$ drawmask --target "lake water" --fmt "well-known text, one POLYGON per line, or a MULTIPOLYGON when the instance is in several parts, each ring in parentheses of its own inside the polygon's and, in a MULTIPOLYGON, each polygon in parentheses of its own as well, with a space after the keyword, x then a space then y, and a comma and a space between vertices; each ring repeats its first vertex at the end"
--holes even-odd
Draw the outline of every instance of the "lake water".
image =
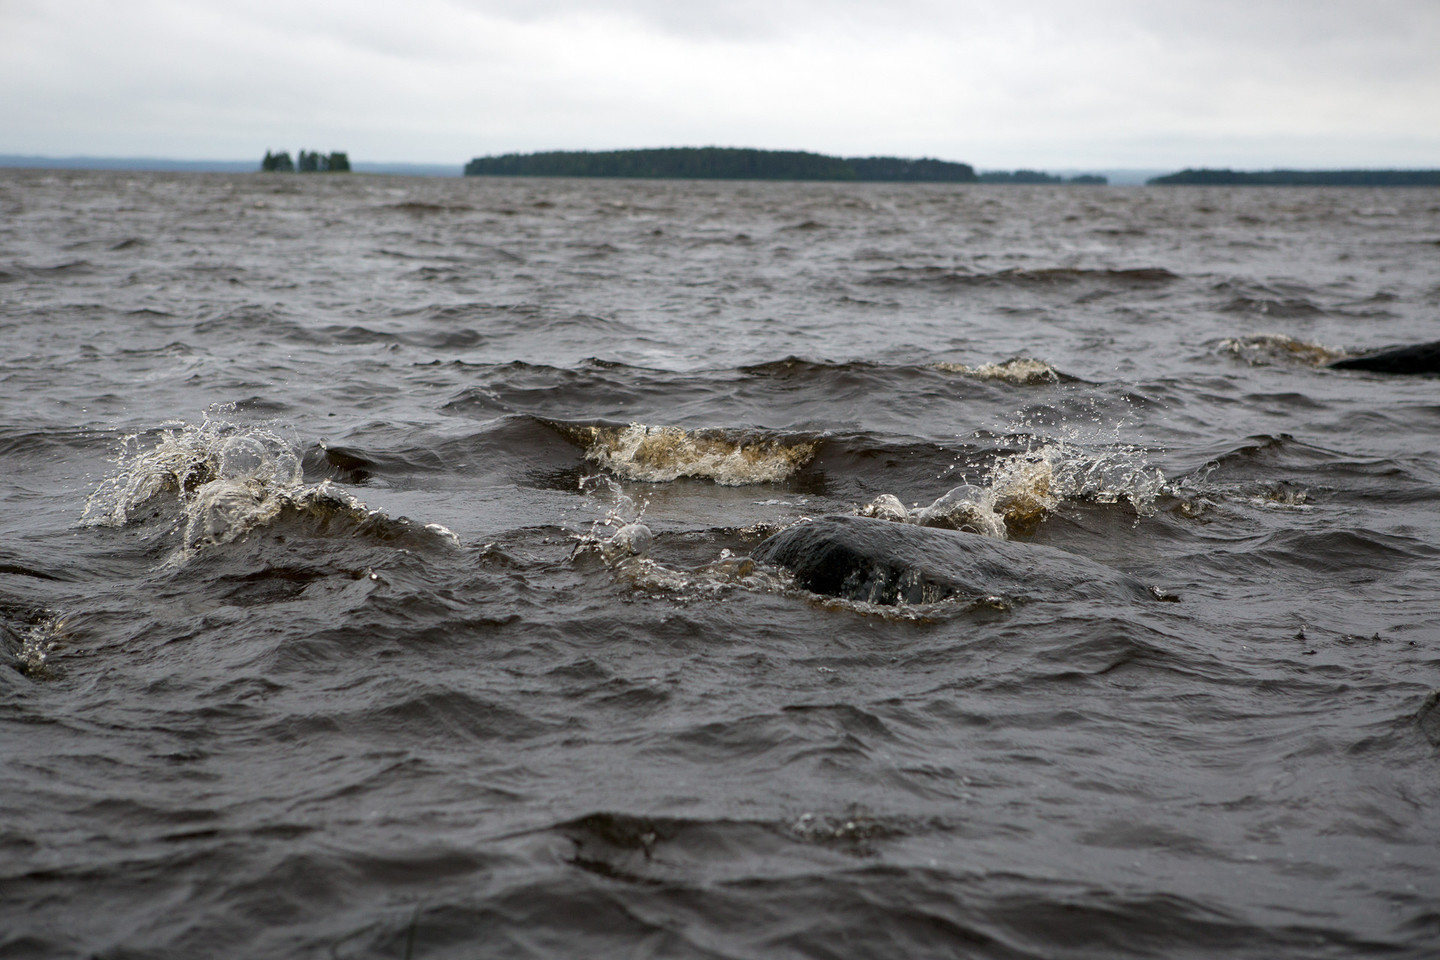
POLYGON ((1440 443, 1440 380, 1326 370, 1342 354, 1440 337, 1440 190, 1033 187, 463 179, 4 171, 0 183, 0 811, 0 953, 7 957, 1433 957, 1440 943, 1440 443), (931 504, 962 504, 974 536, 1060 549, 1060 571, 937 602, 882 605, 817 596, 750 552, 800 518, 867 511, 911 522, 931 504), (1153 589, 1134 597, 1077 589, 1098 565, 1153 589))

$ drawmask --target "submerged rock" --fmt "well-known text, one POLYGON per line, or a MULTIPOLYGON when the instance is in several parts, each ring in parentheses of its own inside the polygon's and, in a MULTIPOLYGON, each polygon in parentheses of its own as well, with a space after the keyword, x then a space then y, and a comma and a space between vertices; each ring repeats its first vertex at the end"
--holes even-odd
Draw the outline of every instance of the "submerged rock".
POLYGON ((1343 369, 1398 374, 1417 374, 1440 373, 1440 341, 1398 347, 1368 355, 1337 360, 1327 365, 1333 369, 1343 369))
POLYGON ((925 603, 954 598, 1002 596, 1008 599, 1100 598, 1126 601, 1156 598, 1156 593, 1126 574, 1055 548, 999 541, 971 533, 894 523, 865 517, 835 516, 796 524, 763 541, 751 555, 755 560, 785 567, 809 591, 845 599, 878 604, 925 603))

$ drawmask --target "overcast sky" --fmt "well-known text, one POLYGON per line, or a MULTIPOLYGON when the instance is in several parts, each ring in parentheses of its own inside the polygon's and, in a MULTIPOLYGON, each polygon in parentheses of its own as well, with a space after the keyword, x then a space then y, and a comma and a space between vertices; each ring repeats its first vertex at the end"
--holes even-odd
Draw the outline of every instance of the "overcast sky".
POLYGON ((347 149, 353 161, 462 163, 474 155, 515 151, 709 144, 945 158, 995 168, 1440 166, 1440 0, 884 0, 200 0, 0 0, 0 153, 247 159, 273 149, 347 149))

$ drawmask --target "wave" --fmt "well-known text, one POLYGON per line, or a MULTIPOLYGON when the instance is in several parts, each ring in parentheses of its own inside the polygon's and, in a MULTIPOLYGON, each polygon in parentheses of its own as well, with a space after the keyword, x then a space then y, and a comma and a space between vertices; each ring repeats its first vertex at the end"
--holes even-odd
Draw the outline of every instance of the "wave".
POLYGON ((0 268, 0 283, 4 283, 35 279, 67 278, 73 276, 90 274, 95 266, 87 260, 75 260, 48 266, 38 266, 16 262, 5 268, 0 268))
MULTIPOLYGON (((775 855, 777 847, 820 847, 855 857, 874 856, 879 845, 954 828, 952 824, 942 820, 877 815, 856 804, 833 812, 806 812, 794 817, 769 820, 717 819, 641 816, 609 811, 596 812, 554 825, 548 829, 564 837, 574 845, 571 862, 582 869, 614 877, 639 878, 677 872, 680 867, 716 866, 730 861, 736 867, 743 863, 739 851, 775 855)), ((866 733, 884 724, 879 718, 853 707, 817 709, 833 713, 858 715, 865 724, 866 733)), ((780 727, 791 718, 783 716, 754 718, 780 727)), ((703 742, 709 730, 695 731, 694 737, 703 742)))
POLYGON ((925 507, 911 511, 893 494, 883 494, 858 511, 862 516, 970 532, 1005 540, 1011 533, 1028 533, 1068 501, 1129 504, 1140 517, 1155 514, 1158 500, 1169 492, 1169 485, 1161 469, 1149 465, 1143 449, 1117 442, 1097 449, 1075 441, 1055 440, 994 460, 980 483, 956 486, 925 507))
POLYGON ((682 418, 717 424, 750 424, 768 428, 863 427, 886 433, 911 435, 955 417, 957 404, 988 399, 1015 386, 1084 382, 1027 356, 972 366, 948 362, 891 363, 813 360, 792 356, 752 365, 675 371, 589 359, 570 367, 518 362, 493 364, 452 361, 422 365, 434 370, 423 377, 456 389, 440 406, 444 414, 486 420, 511 412, 569 422, 676 422, 682 418))
POLYGON ((1264 366, 1278 362, 1299 363, 1314 366, 1322 366, 1347 356, 1345 352, 1320 344, 1277 333, 1263 333, 1234 338, 1227 338, 1218 343, 1221 349, 1253 366, 1264 366))
MULTIPOLYGON (((609 501, 604 516, 595 520, 586 531, 570 533, 575 544, 571 560, 593 556, 598 558, 615 578, 640 591, 685 600, 723 597, 737 588, 758 592, 780 592, 786 585, 784 581, 746 556, 734 554, 729 548, 723 548, 714 559, 689 566, 675 566, 662 563, 650 555, 655 537, 643 519, 648 502, 636 503, 615 480, 604 476, 582 478, 580 485, 583 492, 609 501)), ((747 533, 757 540, 781 528, 778 524, 727 533, 747 533)))
POLYGON ((465 213, 473 211, 474 207, 463 203, 439 204, 412 200, 382 205, 380 209, 413 215, 419 217, 433 214, 450 213, 465 213))
POLYGON ((60 618, 46 609, 0 600, 0 653, 15 670, 33 679, 40 679, 53 675, 48 662, 50 655, 60 644, 65 632, 65 624, 60 618))
POLYGON ((1048 363, 1028 357, 1015 357, 999 363, 988 363, 973 367, 958 363, 942 362, 931 365, 936 369, 948 372, 958 373, 984 380, 997 380, 1020 385, 1035 385, 1052 384, 1072 379, 1061 374, 1048 363))
POLYGON ((665 482, 683 478, 707 479, 727 487, 784 481, 815 456, 819 442, 812 440, 791 441, 757 432, 711 429, 688 431, 677 426, 657 426, 635 423, 622 427, 554 423, 555 429, 585 449, 585 459, 620 477, 647 482, 665 482))
POLYGON ((284 515, 310 518, 326 533, 337 522, 346 532, 394 539, 420 530, 423 539, 458 542, 452 532, 437 524, 419 526, 404 518, 394 519, 336 488, 328 479, 315 486, 304 483, 300 447, 270 426, 238 423, 228 419, 231 407, 213 408, 199 424, 180 424, 163 430, 149 447, 134 435, 124 438, 116 460, 116 472, 102 481, 87 500, 80 522, 86 526, 116 528, 158 521, 165 534, 177 534, 181 545, 174 561, 183 560, 206 547, 234 542, 253 530, 273 524, 284 515))
POLYGON ((868 279, 866 284, 882 286, 917 283, 941 286, 1003 286, 1007 285, 1038 286, 1070 285, 1083 282, 1107 284, 1129 288, 1165 285, 1181 278, 1165 268, 1151 267, 1120 269, 1048 268, 1004 270, 986 273, 978 273, 935 267, 901 267, 886 271, 868 279))

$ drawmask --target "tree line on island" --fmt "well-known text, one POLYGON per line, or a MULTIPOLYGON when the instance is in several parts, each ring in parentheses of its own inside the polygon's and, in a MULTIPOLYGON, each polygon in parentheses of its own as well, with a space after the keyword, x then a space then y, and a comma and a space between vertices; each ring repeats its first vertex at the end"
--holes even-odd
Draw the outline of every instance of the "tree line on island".
POLYGON ((976 174, 970 165, 930 159, 912 160, 882 157, 848 159, 801 151, 774 151, 743 148, 704 147, 700 148, 665 148, 607 151, 554 151, 473 158, 464 168, 466 176, 600 177, 605 178, 852 181, 873 180, 931 182, 975 182, 976 174))
POLYGON ((298 154, 298 163, 285 151, 274 153, 267 150, 261 164, 261 172, 350 172, 351 168, 347 153, 338 151, 325 154, 315 151, 308 151, 301 149, 298 154))
POLYGON ((1015 183, 1106 183, 1103 177, 1077 177, 1068 180, 1032 171, 977 175, 972 165, 929 158, 869 157, 844 158, 803 151, 776 151, 745 148, 703 147, 695 148, 664 148, 606 151, 553 151, 524 154, 514 153, 472 159, 463 169, 466 176, 496 176, 668 179, 763 180, 958 183, 994 182, 1015 183))
POLYGON ((1001 171, 985 172, 978 175, 978 181, 982 183, 1038 184, 1108 185, 1108 178, 1102 175, 1082 174, 1067 178, 1060 176, 1031 170, 1022 169, 1011 172, 1001 171))
POLYGON ((1147 180, 1148 185, 1214 185, 1221 186, 1244 185, 1267 186, 1371 186, 1386 187, 1409 186, 1440 186, 1440 170, 1290 170, 1282 169, 1254 172, 1204 168, 1187 170, 1147 180))

